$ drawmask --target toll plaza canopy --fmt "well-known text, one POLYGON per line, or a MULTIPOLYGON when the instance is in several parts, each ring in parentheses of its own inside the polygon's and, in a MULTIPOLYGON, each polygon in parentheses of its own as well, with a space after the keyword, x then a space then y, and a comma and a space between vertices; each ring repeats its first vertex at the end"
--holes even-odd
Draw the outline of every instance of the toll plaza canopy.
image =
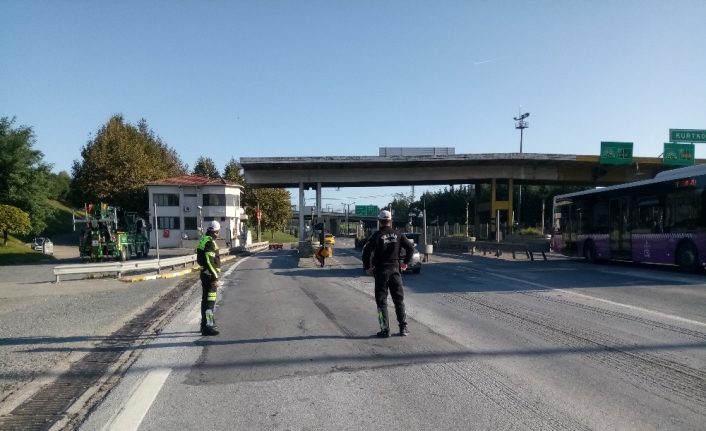
MULTIPOLYGON (((605 186, 653 178, 658 172, 675 168, 663 164, 662 158, 633 157, 632 163, 612 165, 600 164, 599 155, 583 155, 513 153, 493 153, 489 154, 467 154, 424 156, 357 156, 241 158, 240 163, 243 168, 246 182, 253 187, 344 187, 466 184, 473 183, 487 183, 493 180, 510 180, 515 184, 549 184, 605 186)), ((706 163, 706 159, 696 160, 697 164, 706 163)))
MULTIPOLYGON (((540 184, 606 186, 654 178, 657 173, 674 167, 664 164, 661 158, 633 157, 629 164, 600 164, 600 156, 582 155, 516 153, 496 153, 492 154, 457 154, 435 155, 295 157, 240 158, 240 163, 243 168, 245 180, 251 187, 270 187, 299 188, 299 208, 305 208, 304 189, 316 188, 316 218, 321 218, 321 192, 323 187, 361 187, 417 185, 490 184, 490 202, 474 205, 475 223, 479 223, 479 213, 490 219, 495 216, 496 223, 514 221, 513 184, 540 184), (508 186, 507 200, 498 200, 497 195, 497 185, 506 182, 508 186)), ((304 242, 304 213, 299 211, 300 242, 304 242)), ((696 163, 704 163, 706 160, 697 160, 696 163)))

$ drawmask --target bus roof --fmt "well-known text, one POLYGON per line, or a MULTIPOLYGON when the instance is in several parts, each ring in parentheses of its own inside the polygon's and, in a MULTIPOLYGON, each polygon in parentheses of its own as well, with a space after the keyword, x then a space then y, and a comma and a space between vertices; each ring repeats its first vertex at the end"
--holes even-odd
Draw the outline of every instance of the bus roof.
POLYGON ((692 166, 665 171, 660 173, 653 179, 633 182, 612 186, 561 195, 556 196, 555 199, 579 196, 605 192, 607 191, 616 190, 658 183, 696 176, 706 175, 706 164, 701 164, 692 166))

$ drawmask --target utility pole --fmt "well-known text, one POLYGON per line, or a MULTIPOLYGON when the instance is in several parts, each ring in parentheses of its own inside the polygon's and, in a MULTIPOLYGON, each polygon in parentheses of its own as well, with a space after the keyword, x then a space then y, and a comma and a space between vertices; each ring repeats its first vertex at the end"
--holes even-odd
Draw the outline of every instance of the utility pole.
MULTIPOLYGON (((521 133, 520 148, 520 153, 524 152, 523 151, 523 130, 529 127, 529 123, 525 120, 530 114, 528 113, 522 114, 520 109, 518 117, 514 117, 515 123, 515 128, 520 129, 521 133)), ((518 202, 518 208, 517 223, 519 228, 521 221, 521 208, 522 190, 521 185, 519 185, 518 202)))
POLYGON ((159 247, 159 238, 158 240, 159 232, 159 223, 157 213, 157 204, 155 201, 154 205, 154 209, 155 229, 155 235, 156 251, 158 266, 158 274, 162 275, 161 274, 161 267, 159 267, 160 256, 159 247))
POLYGON ((545 226, 545 201, 543 198, 542 203, 542 220, 541 225, 542 231, 542 235, 544 235, 545 231, 544 232, 545 226))
POLYGON ((259 201, 258 200, 257 205, 256 215, 258 226, 257 231, 258 243, 262 242, 261 241, 261 214, 259 205, 259 201))

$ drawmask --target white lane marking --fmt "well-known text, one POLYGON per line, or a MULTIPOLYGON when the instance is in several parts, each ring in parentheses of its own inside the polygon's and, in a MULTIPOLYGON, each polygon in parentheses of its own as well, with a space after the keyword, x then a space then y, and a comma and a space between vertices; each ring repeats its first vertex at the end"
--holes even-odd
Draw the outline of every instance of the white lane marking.
POLYGON ((667 318, 685 323, 706 327, 706 323, 684 318, 677 316, 652 310, 600 298, 589 295, 579 293, 564 289, 552 287, 512 277, 502 275, 488 271, 483 271, 470 268, 461 267, 457 267, 458 269, 491 275, 501 278, 536 287, 546 290, 560 292, 573 295, 587 299, 596 301, 633 310, 652 314, 663 318, 667 318))
MULTIPOLYGON (((191 325, 195 324, 200 323, 201 319, 201 310, 200 299, 194 306, 194 307, 187 315, 185 320, 187 324, 191 325)), ((233 265, 221 276, 221 280, 223 280, 230 275, 233 270, 241 263, 249 259, 249 256, 238 261, 233 265)), ((219 291, 222 291, 225 285, 221 283, 218 288, 219 291)))
POLYGON ((650 280, 668 282, 678 282, 690 285, 703 285, 703 283, 696 283, 692 280, 683 277, 679 277, 671 276, 670 277, 654 275, 640 273, 635 271, 619 271, 611 270, 601 269, 598 271, 611 275, 616 275, 627 276, 646 279, 650 280))
POLYGON ((151 406, 170 373, 172 369, 164 368, 159 368, 151 371, 145 375, 141 381, 137 384, 128 398, 107 424, 103 427, 103 431, 136 431, 141 424, 147 412, 151 406))

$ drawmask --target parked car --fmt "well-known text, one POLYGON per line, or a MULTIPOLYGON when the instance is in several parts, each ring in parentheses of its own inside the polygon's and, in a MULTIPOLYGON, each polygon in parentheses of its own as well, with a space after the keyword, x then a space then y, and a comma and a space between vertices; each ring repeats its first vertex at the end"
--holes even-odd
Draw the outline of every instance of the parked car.
POLYGON ((41 237, 37 237, 33 239, 32 247, 34 250, 42 252, 46 254, 53 255, 53 244, 51 240, 47 238, 41 237))
POLYGON ((335 245, 335 239, 333 235, 329 233, 326 233, 324 238, 325 244, 335 245))
POLYGON ((416 245, 420 245, 420 239, 422 235, 422 233, 405 232, 404 235, 411 241, 416 245))

